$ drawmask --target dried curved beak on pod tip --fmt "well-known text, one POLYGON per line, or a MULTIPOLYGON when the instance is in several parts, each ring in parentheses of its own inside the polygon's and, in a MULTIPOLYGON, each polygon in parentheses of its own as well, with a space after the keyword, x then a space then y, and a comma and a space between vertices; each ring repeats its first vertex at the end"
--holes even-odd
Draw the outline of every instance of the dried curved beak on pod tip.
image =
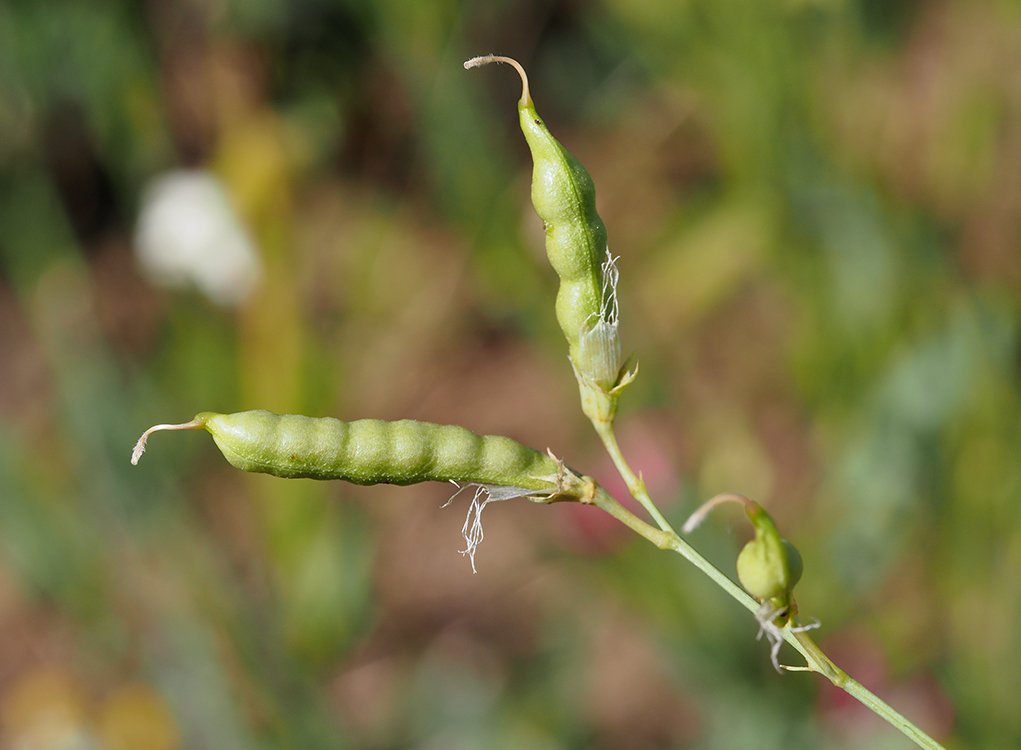
POLYGON ((610 394, 621 383, 622 363, 616 295, 616 259, 609 253, 606 229, 595 208, 595 188, 591 177, 583 165, 553 137, 531 99, 527 77, 521 65, 511 58, 489 55, 466 61, 465 68, 471 68, 495 62, 509 64, 517 70, 522 80, 522 94, 518 103, 519 123, 533 160, 532 203, 545 228, 547 256, 560 281, 556 304, 557 320, 569 345, 569 356, 578 376, 586 414, 604 420, 612 419, 616 398, 610 394))
POLYGON ((165 430, 207 429, 226 460, 238 469, 289 478, 338 479, 365 485, 385 483, 403 485, 429 481, 449 481, 519 489, 536 498, 581 497, 589 486, 554 458, 503 436, 479 435, 459 426, 405 420, 389 421, 367 419, 345 422, 337 419, 275 414, 261 409, 231 414, 201 412, 192 421, 175 425, 157 425, 144 432, 132 453, 132 463, 138 462, 152 433, 165 430))

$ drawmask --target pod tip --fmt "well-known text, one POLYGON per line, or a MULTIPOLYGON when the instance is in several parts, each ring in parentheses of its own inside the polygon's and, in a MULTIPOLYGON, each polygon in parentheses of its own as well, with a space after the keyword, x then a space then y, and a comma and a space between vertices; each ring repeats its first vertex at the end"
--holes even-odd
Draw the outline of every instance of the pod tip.
POLYGON ((745 507, 746 512, 753 507, 757 507, 756 503, 744 496, 736 493, 724 493, 715 496, 701 505, 687 520, 682 528, 682 533, 689 534, 701 525, 711 510, 723 503, 730 502, 735 502, 740 504, 745 507))
POLYGON ((204 426, 205 420, 197 417, 189 422, 178 424, 158 424, 151 427, 146 430, 142 434, 134 446, 131 455, 131 464, 136 466, 145 451, 147 442, 150 435, 157 431, 172 430, 183 430, 196 429, 204 426))
POLYGON ((485 65, 496 63, 502 63, 510 65, 515 68, 521 78, 522 86, 522 92, 520 100, 520 106, 531 106, 532 102, 531 100, 527 75, 523 67, 514 59, 509 57, 491 54, 474 57, 464 62, 464 68, 468 70, 485 65))

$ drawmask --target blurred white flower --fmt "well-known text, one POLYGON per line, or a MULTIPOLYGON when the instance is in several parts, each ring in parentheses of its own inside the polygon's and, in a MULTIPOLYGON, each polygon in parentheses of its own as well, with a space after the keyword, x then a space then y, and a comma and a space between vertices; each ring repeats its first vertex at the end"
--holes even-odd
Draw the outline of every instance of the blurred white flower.
POLYGON ((254 289, 261 275, 260 262, 252 243, 218 180, 204 170, 177 170, 155 178, 145 190, 135 235, 135 251, 144 274, 155 285, 177 288, 193 284, 215 303, 227 306, 237 305, 254 289))

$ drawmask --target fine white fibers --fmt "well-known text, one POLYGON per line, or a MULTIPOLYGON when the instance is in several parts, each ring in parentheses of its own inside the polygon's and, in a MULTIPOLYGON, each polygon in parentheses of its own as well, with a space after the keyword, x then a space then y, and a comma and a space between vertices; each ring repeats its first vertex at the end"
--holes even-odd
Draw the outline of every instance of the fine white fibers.
POLYGON ((792 668, 779 664, 779 653, 786 632, 797 633, 811 630, 820 627, 820 623, 817 619, 810 623, 802 625, 792 625, 790 621, 786 622, 783 626, 778 626, 775 622, 776 618, 784 615, 788 607, 775 608, 768 602, 763 602, 755 615, 757 621, 759 625, 759 630, 756 636, 756 640, 760 640, 764 634, 770 646, 770 656, 771 662, 777 672, 782 673, 785 669, 791 672, 792 668))
POLYGON ((462 533, 466 545, 465 549, 459 551, 462 556, 468 556, 471 564, 473 574, 477 573, 475 561, 475 555, 484 538, 484 533, 482 523, 482 512, 489 503, 496 502, 537 495, 534 490, 517 487, 507 486, 484 485, 475 483, 460 485, 456 482, 450 481, 458 488, 442 507, 447 507, 463 490, 469 487, 474 487, 475 491, 467 511, 462 533))
POLYGON ((579 361, 575 363, 581 373, 594 382, 606 388, 613 387, 619 378, 622 356, 622 348, 618 331, 619 317, 619 306, 617 296, 617 284, 619 280, 619 272, 616 265, 620 257, 613 256, 607 247, 606 258, 601 267, 602 275, 602 298, 598 313, 593 312, 589 317, 590 328, 581 335, 579 343, 579 361))
POLYGON ((619 256, 613 256, 608 246, 606 252, 606 257, 601 267, 602 277, 602 300, 599 320, 615 327, 619 324, 619 306, 617 294, 617 288, 619 280, 619 271, 617 267, 619 256))

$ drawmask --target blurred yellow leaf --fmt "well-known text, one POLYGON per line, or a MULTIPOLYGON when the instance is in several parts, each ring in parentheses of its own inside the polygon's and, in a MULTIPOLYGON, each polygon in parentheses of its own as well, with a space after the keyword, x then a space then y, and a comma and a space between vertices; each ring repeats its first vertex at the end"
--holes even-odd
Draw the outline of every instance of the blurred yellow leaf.
POLYGON ((175 721, 168 707, 159 695, 145 684, 130 684, 120 688, 108 698, 102 707, 98 723, 103 748, 107 750, 171 750, 180 747, 179 732, 175 721))
POLYGON ((4 747, 32 750, 44 750, 87 746, 89 733, 86 701, 80 687, 68 673, 58 668, 43 667, 32 670, 18 680, 4 698, 2 706, 3 723, 5 728, 4 747))

